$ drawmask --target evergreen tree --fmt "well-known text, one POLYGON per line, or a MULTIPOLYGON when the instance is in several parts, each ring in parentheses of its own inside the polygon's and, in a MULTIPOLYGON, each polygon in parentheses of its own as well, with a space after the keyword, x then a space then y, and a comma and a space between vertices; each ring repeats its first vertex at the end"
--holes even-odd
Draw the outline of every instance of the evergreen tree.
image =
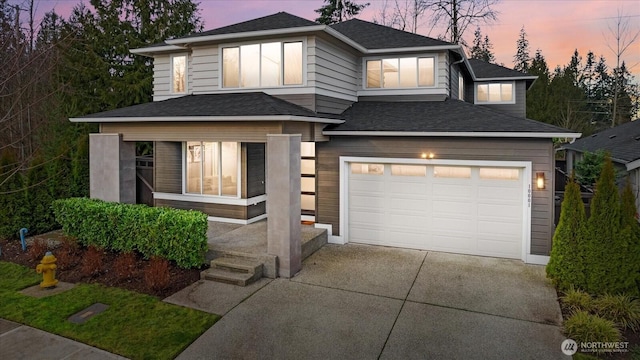
POLYGON ((328 25, 341 22, 357 16, 365 7, 369 6, 369 3, 359 4, 349 0, 325 0, 325 5, 314 11, 320 15, 315 21, 321 24, 328 25))
POLYGON ((524 25, 520 31, 519 37, 517 41, 517 47, 516 54, 514 57, 514 65, 513 69, 526 73, 528 72, 530 66, 531 60, 529 46, 529 42, 526 36, 524 25))
POLYGON ((619 196, 615 181, 614 168, 610 156, 607 155, 599 178, 596 184, 596 190, 591 202, 590 215, 587 224, 588 233, 586 237, 584 252, 585 256, 586 282, 586 290, 590 293, 596 295, 603 294, 607 292, 616 293, 620 291, 619 274, 623 269, 624 264, 620 264, 618 251, 622 250, 619 239, 621 222, 619 196))
POLYGON ((489 38, 485 35, 483 39, 479 26, 474 33, 473 47, 470 50, 470 57, 476 59, 482 60, 486 62, 495 63, 495 57, 492 51, 493 46, 490 42, 489 38))
POLYGON ((553 237, 552 249, 549 261, 546 268, 547 275, 559 289, 565 291, 573 286, 582 289, 586 288, 585 270, 582 250, 585 233, 586 220, 585 209, 581 197, 579 185, 571 178, 565 188, 564 199, 562 203, 560 219, 553 237))
POLYGON ((550 80, 550 73, 545 59, 540 49, 539 48, 531 62, 531 65, 528 71, 529 74, 537 76, 538 78, 529 89, 527 92, 526 101, 526 111, 527 117, 540 121, 548 123, 553 123, 554 115, 550 106, 550 101, 551 101, 549 92, 550 80))

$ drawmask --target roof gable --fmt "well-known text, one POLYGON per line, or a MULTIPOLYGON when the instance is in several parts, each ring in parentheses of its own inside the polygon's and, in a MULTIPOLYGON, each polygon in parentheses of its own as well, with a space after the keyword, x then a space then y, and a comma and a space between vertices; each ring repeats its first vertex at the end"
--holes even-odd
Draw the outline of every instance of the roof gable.
POLYGON ((527 78, 525 77, 535 78, 535 76, 515 70, 511 69, 495 64, 487 62, 477 59, 470 59, 468 60, 478 80, 486 79, 505 78, 527 78))
POLYGON ((358 19, 351 19, 343 22, 330 25, 330 27, 368 49, 382 49, 412 47, 423 47, 455 45, 451 43, 416 34, 369 22, 358 19))
POLYGON ((206 36, 228 34, 247 32, 261 31, 290 28, 313 26, 317 26, 318 23, 309 20, 284 12, 278 12, 278 13, 219 28, 189 35, 181 38, 181 39, 206 36))
POLYGON ((627 163, 640 159, 640 120, 635 120, 600 132, 578 140, 571 144, 566 144, 563 148, 582 152, 588 151, 593 152, 600 150, 608 151, 616 162, 627 163))

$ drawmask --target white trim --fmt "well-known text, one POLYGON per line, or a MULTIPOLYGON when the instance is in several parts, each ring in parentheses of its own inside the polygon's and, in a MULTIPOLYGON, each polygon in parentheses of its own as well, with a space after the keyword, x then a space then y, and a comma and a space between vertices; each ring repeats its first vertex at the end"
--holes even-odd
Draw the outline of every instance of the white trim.
POLYGON ((217 41, 255 37, 270 37, 276 35, 286 35, 293 34, 298 35, 305 33, 325 30, 326 25, 317 25, 313 26, 308 26, 276 29, 245 32, 230 33, 224 34, 200 36, 196 36, 188 38, 182 38, 166 40, 165 43, 172 45, 183 45, 201 42, 213 42, 217 41))
POLYGON ((415 137, 482 137, 505 138, 577 138, 581 136, 581 133, 548 133, 526 132, 414 132, 392 131, 322 131, 323 135, 328 135, 333 136, 337 135, 356 136, 392 136, 415 137))
MULTIPOLYGON (((516 85, 515 81, 511 80, 510 81, 478 82, 474 82, 473 86, 474 90, 474 104, 479 105, 494 105, 499 104, 497 105, 516 104, 516 85), (503 84, 510 84, 512 88, 511 95, 511 100, 507 101, 492 101, 488 100, 483 102, 478 100, 478 86, 482 86, 487 85, 487 96, 490 97, 490 84, 499 84, 501 89, 503 84)), ((500 94, 502 91, 500 88, 500 94)))
POLYGON ((267 218, 267 214, 263 214, 246 220, 242 219, 227 218, 221 217, 208 216, 207 220, 212 221, 230 223, 236 224, 247 225, 264 219, 267 218))
POLYGON ((383 54, 388 53, 411 52, 425 52, 445 50, 460 50, 463 48, 459 45, 439 45, 435 46, 431 46, 411 47, 395 48, 373 49, 369 49, 364 53, 369 54, 383 54))
POLYGON ((181 194, 157 192, 153 192, 154 199, 178 201, 184 201, 200 203, 205 203, 229 205, 246 206, 256 205, 257 204, 266 201, 267 195, 265 194, 245 199, 241 198, 226 197, 220 196, 210 196, 190 194, 181 194))
POLYGON ((631 171, 632 170, 640 167, 640 159, 638 159, 633 161, 632 161, 626 164, 625 164, 627 171, 631 171))
POLYGON ((530 254, 529 256, 528 254, 525 262, 528 264, 540 265, 544 265, 546 266, 549 261, 550 257, 549 256, 537 255, 530 254))
POLYGON ((435 87, 421 87, 417 88, 369 88, 357 91, 358 96, 383 96, 406 95, 448 95, 447 89, 443 88, 435 87))
POLYGON ((315 216, 311 215, 301 215, 301 221, 308 221, 315 222, 315 216))
POLYGON ((189 85, 189 79, 188 75, 189 71, 189 53, 177 53, 170 55, 170 72, 169 76, 170 80, 169 85, 169 91, 171 95, 185 95, 188 93, 189 85), (184 91, 178 92, 174 91, 174 57, 185 57, 184 72, 184 84, 185 88, 184 91))
POLYGON ((503 82, 507 81, 524 80, 535 80, 539 77, 535 76, 519 76, 517 77, 502 77, 482 78, 474 78, 479 82, 498 82, 496 81, 503 82))
POLYGON ((303 116, 287 115, 257 115, 253 116, 175 116, 139 117, 118 117, 86 118, 70 118, 70 122, 86 122, 90 123, 111 122, 185 122, 192 121, 196 122, 203 121, 207 122, 228 121, 299 121, 332 124, 341 124, 345 122, 344 120, 333 119, 303 116))
POLYGON ((328 243, 344 245, 345 243, 344 238, 343 236, 333 235, 332 227, 334 227, 330 224, 325 224, 318 223, 314 224, 315 228, 318 228, 327 230, 328 239, 328 243))
POLYGON ((343 238, 343 243, 349 243, 348 225, 349 221, 348 201, 349 181, 349 164, 353 162, 379 163, 388 164, 410 164, 433 165, 450 165, 480 167, 484 166, 491 167, 500 167, 521 168, 523 179, 523 219, 521 261, 529 262, 530 257, 532 262, 539 260, 536 258, 532 258, 530 253, 531 245, 531 215, 532 207, 529 202, 533 195, 529 191, 532 187, 532 163, 529 161, 504 161, 482 160, 451 160, 429 159, 393 158, 371 157, 355 157, 341 156, 339 159, 339 179, 340 177, 339 202, 340 235, 341 233, 343 238))
POLYGON ((129 52, 133 54, 145 56, 149 57, 153 57, 153 53, 161 52, 178 51, 184 51, 187 49, 184 47, 173 45, 160 45, 156 46, 142 48, 138 48, 130 49, 129 52))

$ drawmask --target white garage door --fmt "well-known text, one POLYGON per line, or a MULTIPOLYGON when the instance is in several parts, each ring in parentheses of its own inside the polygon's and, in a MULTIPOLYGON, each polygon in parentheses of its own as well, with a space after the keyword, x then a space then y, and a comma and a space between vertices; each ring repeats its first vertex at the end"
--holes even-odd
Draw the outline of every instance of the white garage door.
POLYGON ((353 242, 419 249, 521 259, 522 253, 524 218, 523 211, 525 191, 522 168, 437 165, 418 165, 363 163, 350 163, 348 167, 348 211, 349 241, 353 242))

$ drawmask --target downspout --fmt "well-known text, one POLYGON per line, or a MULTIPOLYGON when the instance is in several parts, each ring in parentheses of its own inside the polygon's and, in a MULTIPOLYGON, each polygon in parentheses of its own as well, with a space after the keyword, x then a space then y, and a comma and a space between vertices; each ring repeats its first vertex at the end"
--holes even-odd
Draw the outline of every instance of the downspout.
MULTIPOLYGON (((462 56, 462 59, 449 64, 449 74, 453 73, 452 72, 452 68, 453 66, 461 63, 465 60, 464 56, 462 56)), ((450 99, 452 96, 452 91, 451 93, 452 85, 452 78, 453 77, 449 76, 449 85, 450 99)), ((460 77, 460 73, 459 71, 459 75, 460 77)), ((460 100, 459 98, 458 100, 460 100)))

